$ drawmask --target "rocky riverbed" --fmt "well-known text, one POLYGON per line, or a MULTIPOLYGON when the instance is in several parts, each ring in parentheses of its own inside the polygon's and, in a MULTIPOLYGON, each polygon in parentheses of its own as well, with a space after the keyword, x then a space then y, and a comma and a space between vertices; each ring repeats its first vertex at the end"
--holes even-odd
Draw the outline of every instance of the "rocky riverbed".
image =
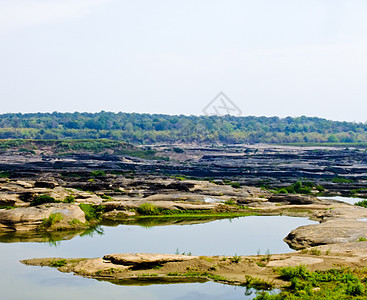
POLYGON ((115 254, 95 259, 82 259, 52 258, 24 260, 26 264, 58 267, 60 271, 119 283, 146 282, 178 282, 188 280, 211 280, 235 284, 248 284, 254 277, 273 282, 275 287, 284 284, 274 270, 281 266, 308 265, 312 270, 336 267, 365 267, 367 259, 366 241, 367 235, 367 209, 331 200, 320 200, 315 195, 320 194, 364 196, 367 173, 366 153, 358 149, 271 147, 256 146, 225 148, 204 148, 186 147, 180 155, 174 154, 168 146, 159 146, 157 155, 171 160, 149 160, 133 157, 109 154, 88 154, 74 153, 59 157, 52 153, 23 154, 8 152, 0 154, 0 167, 4 178, 0 178, 0 238, 11 232, 18 232, 13 241, 40 240, 44 232, 57 235, 57 239, 69 239, 98 224, 127 224, 143 218, 158 218, 170 225, 169 219, 185 217, 185 222, 205 222, 219 218, 253 215, 273 215, 304 216, 317 220, 319 224, 303 226, 293 229, 284 240, 299 252, 264 256, 229 257, 217 256, 177 256, 158 254, 115 254), (274 190, 290 185, 299 179, 312 180, 315 186, 322 185, 322 189, 312 188, 309 195, 279 193, 274 190), (266 187, 259 187, 265 183, 266 187))

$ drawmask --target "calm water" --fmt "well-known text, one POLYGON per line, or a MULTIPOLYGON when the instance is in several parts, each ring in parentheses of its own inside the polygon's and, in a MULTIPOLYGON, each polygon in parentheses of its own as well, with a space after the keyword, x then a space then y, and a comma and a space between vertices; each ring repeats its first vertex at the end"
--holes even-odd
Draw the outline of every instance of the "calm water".
POLYGON ((141 286, 119 286, 108 283, 61 273, 55 269, 44 267, 31 267, 20 264, 18 260, 36 257, 100 257, 106 254, 134 252, 165 253, 190 252, 194 255, 230 255, 239 254, 243 255, 256 254, 259 250, 263 253, 268 250, 272 253, 288 252, 292 250, 283 242, 283 238, 293 229, 299 226, 317 223, 304 218, 296 218, 281 216, 271 216, 263 217, 257 216, 226 220, 219 220, 204 224, 186 225, 157 226, 149 228, 131 225, 121 225, 117 227, 102 227, 104 234, 91 236, 77 236, 70 240, 61 241, 56 244, 27 242, 11 243, 12 239, 0 244, 0 291, 3 299, 100 299, 104 298, 115 299, 250 299, 255 296, 244 296, 245 289, 211 282, 182 284, 141 286))
POLYGON ((367 199, 353 197, 349 197, 335 196, 332 196, 328 197, 317 197, 321 199, 331 200, 335 200, 351 204, 353 205, 354 204, 357 202, 362 201, 367 199))

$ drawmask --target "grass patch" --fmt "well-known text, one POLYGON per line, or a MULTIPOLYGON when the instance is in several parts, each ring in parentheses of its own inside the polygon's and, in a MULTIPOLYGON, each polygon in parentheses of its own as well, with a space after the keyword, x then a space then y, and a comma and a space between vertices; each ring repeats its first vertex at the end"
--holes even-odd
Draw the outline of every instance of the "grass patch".
POLYGON ((7 209, 5 210, 14 209, 16 208, 12 206, 1 206, 0 209, 7 209))
POLYGON ((269 290, 273 288, 273 283, 270 282, 257 277, 253 277, 249 275, 245 275, 246 280, 246 284, 245 284, 247 288, 251 288, 259 290, 269 290))
POLYGON ((320 250, 316 248, 312 248, 310 251, 310 254, 313 255, 317 255, 317 256, 321 255, 321 251, 320 250))
POLYGON ((40 227, 41 229, 45 229, 49 228, 55 224, 56 223, 60 222, 63 218, 62 214, 58 212, 54 213, 52 213, 49 217, 44 219, 41 224, 40 227))
POLYGON ((97 171, 92 171, 90 175, 93 177, 102 177, 106 176, 106 175, 105 171, 101 170, 95 170, 97 171))
POLYGON ((140 215, 157 215, 161 213, 161 209, 160 209, 153 204, 151 203, 145 203, 143 204, 142 204, 136 209, 137 211, 140 215))
POLYGON ((358 269, 352 270, 347 268, 339 269, 331 269, 323 271, 316 271, 312 272, 308 270, 306 266, 289 267, 279 268, 277 271, 281 278, 289 282, 289 286, 285 287, 278 295, 270 295, 264 292, 259 293, 255 300, 303 299, 367 299, 366 286, 366 281, 367 269, 358 269))
POLYGON ((89 221, 96 220, 100 220, 102 213, 103 215, 104 210, 104 206, 98 205, 95 206, 90 204, 80 204, 79 206, 83 211, 85 215, 86 220, 89 221))
POLYGON ((0 178, 8 178, 12 175, 10 173, 5 171, 1 171, 0 174, 0 178))
POLYGON ((232 198, 230 199, 225 201, 224 204, 232 206, 237 205, 237 202, 232 198))
POLYGON ((79 220, 77 219, 73 219, 69 221, 69 224, 72 226, 77 227, 84 226, 86 225, 79 220))
POLYGON ((63 202, 66 203, 75 203, 75 197, 72 195, 68 195, 70 196, 66 196, 63 202))
POLYGON ((363 207, 367 208, 367 200, 363 200, 356 202, 354 205, 363 207))
POLYGON ((290 193, 305 194, 311 194, 312 189, 317 186, 312 182, 306 182, 298 181, 289 186, 280 188, 276 190, 275 189, 275 193, 279 193, 286 194, 290 193))
POLYGON ((334 177, 333 179, 332 177, 332 182, 335 183, 352 183, 355 181, 351 179, 348 179, 340 177, 334 177))
POLYGON ((66 265, 67 264, 67 260, 65 259, 62 259, 58 260, 54 260, 50 262, 50 266, 53 267, 61 267, 66 265))
POLYGON ((241 260, 241 256, 239 256, 236 254, 230 258, 230 261, 233 263, 239 263, 241 260))
POLYGON ((103 194, 101 195, 99 195, 99 197, 105 200, 108 200, 113 201, 113 198, 110 196, 103 194))

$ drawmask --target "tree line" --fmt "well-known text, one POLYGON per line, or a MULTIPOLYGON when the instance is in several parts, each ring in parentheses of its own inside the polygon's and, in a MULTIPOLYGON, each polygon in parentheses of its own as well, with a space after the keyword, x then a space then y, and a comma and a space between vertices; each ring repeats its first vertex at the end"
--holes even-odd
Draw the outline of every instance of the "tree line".
POLYGON ((18 113, 0 114, 0 139, 51 139, 55 140, 64 139, 109 139, 140 144, 184 142, 189 143, 224 143, 228 144, 235 143, 367 143, 367 124, 361 123, 333 121, 315 117, 262 117, 248 116, 244 117, 224 116, 197 116, 150 114, 101 112, 97 113, 61 113, 57 112, 51 113, 32 113, 24 114, 18 113))

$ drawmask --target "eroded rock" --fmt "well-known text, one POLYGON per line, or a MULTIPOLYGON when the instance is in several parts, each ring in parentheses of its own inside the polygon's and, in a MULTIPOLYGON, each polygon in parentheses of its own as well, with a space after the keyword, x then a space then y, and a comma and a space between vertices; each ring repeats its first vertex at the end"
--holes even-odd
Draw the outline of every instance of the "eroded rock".
POLYGON ((79 206, 70 204, 60 203, 54 203, 50 204, 34 207, 23 207, 7 210, 0 210, 0 231, 13 231, 32 230, 36 230, 42 223, 44 219, 48 218, 51 214, 58 213, 62 216, 62 220, 60 220, 60 227, 70 226, 69 222, 75 219, 82 223, 86 222, 84 213, 79 206))
POLYGON ((360 238, 367 238, 367 222, 352 220, 348 219, 344 220, 332 220, 319 224, 302 226, 294 230, 292 230, 284 240, 294 249, 301 249, 321 245, 340 243, 344 243, 356 241, 360 238))
POLYGON ((104 255, 103 259, 119 265, 139 267, 139 266, 144 267, 155 265, 161 265, 170 262, 179 262, 186 261, 198 258, 197 256, 176 255, 168 254, 161 254, 139 253, 128 254, 118 254, 104 255))

